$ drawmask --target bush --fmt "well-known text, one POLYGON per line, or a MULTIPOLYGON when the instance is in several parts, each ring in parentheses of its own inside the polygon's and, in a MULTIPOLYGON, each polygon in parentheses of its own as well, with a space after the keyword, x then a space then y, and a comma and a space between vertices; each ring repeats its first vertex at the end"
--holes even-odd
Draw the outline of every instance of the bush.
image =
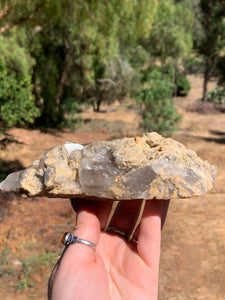
POLYGON ((217 88, 213 89, 207 93, 207 102, 210 102, 216 104, 225 104, 225 88, 221 87, 219 88, 217 88))
POLYGON ((184 96, 188 95, 189 92, 191 87, 189 80, 187 78, 186 74, 177 67, 172 66, 174 65, 166 64, 168 65, 164 66, 164 71, 166 74, 174 84, 174 87, 172 95, 175 96, 184 96))
POLYGON ((150 73, 148 77, 148 88, 142 88, 137 95, 137 100, 139 104, 142 109, 142 121, 141 125, 145 130, 150 131, 156 131, 163 134, 167 135, 176 130, 176 126, 180 119, 180 115, 177 113, 173 103, 171 99, 171 95, 174 88, 174 84, 173 84, 168 76, 162 81, 162 73, 156 69, 150 73))
POLYGON ((63 113, 65 116, 61 124, 58 124, 62 127, 66 127, 69 128, 73 130, 76 126, 77 125, 79 125, 82 119, 81 118, 79 114, 80 107, 79 103, 76 102, 74 98, 65 98, 62 105, 63 113))
POLYGON ((177 76, 176 83, 176 95, 180 96, 184 96, 188 95, 189 92, 191 87, 190 83, 186 76, 187 75, 185 75, 181 73, 176 75, 177 76))
POLYGON ((141 78, 143 83, 147 83, 151 80, 153 72, 157 72, 161 74, 159 79, 164 80, 164 79, 173 83, 173 88, 171 88, 171 95, 169 95, 169 97, 174 96, 185 96, 189 93, 191 86, 189 81, 187 78, 186 74, 178 69, 179 68, 175 69, 173 65, 172 67, 170 64, 168 64, 162 67, 155 66, 145 70, 142 70, 141 74, 141 78))
POLYGON ((32 93, 32 89, 31 78, 29 74, 32 65, 32 61, 29 55, 25 51, 17 42, 15 38, 11 37, 6 38, 2 37, 0 39, 0 109, 0 119, 2 126, 1 131, 5 130, 7 127, 11 127, 18 124, 32 123, 39 114, 39 110, 35 105, 34 97, 32 93))

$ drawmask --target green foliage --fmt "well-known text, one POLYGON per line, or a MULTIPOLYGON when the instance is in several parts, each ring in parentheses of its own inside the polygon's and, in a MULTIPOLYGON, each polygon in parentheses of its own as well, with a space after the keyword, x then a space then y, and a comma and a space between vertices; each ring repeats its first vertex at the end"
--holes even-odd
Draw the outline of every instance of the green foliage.
POLYGON ((185 74, 179 74, 178 78, 176 80, 176 94, 179 96, 184 96, 188 95, 189 91, 190 91, 191 87, 190 83, 185 74))
POLYGON ((223 87, 220 87, 213 89, 208 92, 207 95, 207 102, 211 102, 215 104, 225 104, 225 88, 223 87))
POLYGON ((225 23, 224 19, 225 13, 225 7, 223 1, 217 0, 200 0, 199 5, 200 11, 198 12, 198 16, 197 20, 199 21, 201 28, 201 34, 197 37, 199 38, 197 46, 198 51, 202 55, 207 59, 211 60, 215 59, 219 56, 220 52, 224 47, 224 29, 225 23))
POLYGON ((17 282, 15 287, 19 290, 23 290, 32 286, 36 285, 36 281, 33 278, 32 274, 37 274, 41 273, 44 267, 51 270, 54 264, 57 259, 58 254, 57 254, 46 249, 39 253, 29 257, 19 260, 21 264, 21 270, 19 270, 20 273, 18 274, 18 270, 11 266, 13 260, 13 256, 10 252, 9 248, 6 248, 0 252, 0 277, 10 276, 12 278, 14 277, 17 282), (18 276, 19 277, 23 278, 18 281, 18 276))
POLYGON ((80 124, 81 120, 81 118, 79 114, 80 106, 74 99, 67 98, 63 100, 63 102, 62 106, 65 116, 63 119, 61 124, 59 124, 63 127, 66 127, 71 129, 75 129, 76 126, 80 124))
POLYGON ((43 252, 28 258, 21 261, 22 262, 23 270, 23 276, 24 278, 17 283, 17 289, 22 290, 35 285, 36 283, 32 278, 31 273, 34 272, 37 274, 42 267, 48 267, 49 269, 53 266, 57 256, 55 253, 44 250, 43 252))
POLYGON ((88 96, 91 101, 93 101, 92 105, 93 105, 95 111, 99 111, 102 102, 109 104, 116 100, 122 101, 125 98, 133 93, 139 87, 140 79, 140 75, 138 70, 133 67, 131 62, 124 56, 120 55, 110 61, 109 65, 105 67, 104 74, 104 78, 98 79, 94 89, 92 91, 88 96))
POLYGON ((220 86, 224 86, 225 84, 225 64, 224 66, 225 62, 225 55, 223 55, 221 54, 217 61, 216 68, 216 72, 215 77, 219 78, 218 79, 218 85, 220 86))
POLYGON ((157 74, 161 74, 161 80, 165 80, 172 83, 173 86, 171 94, 168 96, 185 96, 189 93, 190 89, 191 88, 190 83, 185 73, 177 68, 175 69, 173 65, 169 64, 167 64, 160 67, 158 67, 154 66, 141 71, 142 76, 141 77, 144 84, 150 80, 151 82, 152 76, 152 71, 157 72, 159 73, 157 74))
POLYGON ((35 105, 34 97, 32 93, 32 89, 31 78, 29 74, 32 64, 32 59, 26 52, 24 48, 19 45, 13 36, 8 38, 0 37, 0 107, 0 120, 3 124, 3 128, 11 127, 18 124, 33 123, 36 116, 38 116, 39 112, 35 105))
MULTIPOLYGON (((40 122, 48 125, 57 126, 64 123, 64 116, 70 111, 64 111, 67 106, 63 103, 69 99, 78 105, 83 102, 88 102, 93 104, 98 111, 102 101, 113 101, 118 94, 121 98, 131 86, 128 76, 125 79, 117 66, 112 70, 121 56, 119 53, 122 48, 136 47, 138 39, 148 36, 158 3, 158 0, 124 1, 115 0, 111 1, 79 1, 59 0, 57 1, 50 1, 45 5, 39 20, 40 31, 34 31, 31 27, 29 36, 30 40, 29 45, 33 55, 36 60, 35 74, 36 86, 41 86, 36 90, 39 99, 43 99, 42 103, 39 101, 42 114, 40 122), (113 86, 110 82, 114 82, 113 86)), ((129 64, 127 59, 121 59, 129 64)))
POLYGON ((144 129, 148 131, 156 131, 163 134, 169 134, 175 130, 180 117, 176 111, 172 101, 171 100, 171 96, 174 88, 174 84, 173 84, 167 75, 162 81, 162 72, 156 68, 148 75, 147 82, 147 88, 142 88, 137 95, 137 100, 139 104, 142 109, 142 115, 143 119, 141 124, 144 129))
POLYGON ((17 283, 16 289, 17 288, 19 290, 23 290, 28 288, 31 287, 35 286, 36 285, 35 281, 34 281, 29 278, 25 278, 21 280, 17 283))
POLYGON ((30 78, 27 78, 18 82, 15 78, 6 75, 3 79, 0 75, 0 103, 1 101, 0 116, 1 120, 5 121, 6 127, 11 127, 17 124, 25 125, 25 122, 30 123, 34 123, 34 117, 38 116, 39 112, 34 103, 34 98, 31 93, 31 89, 30 78))
POLYGON ((150 57, 149 52, 148 50, 144 48, 144 46, 138 43, 135 47, 131 47, 129 48, 125 47, 125 48, 121 50, 123 54, 123 55, 130 64, 131 67, 137 72, 141 70, 142 70, 146 63, 147 65, 150 57))
POLYGON ((191 52, 192 46, 192 31, 194 16, 192 10, 192 6, 189 0, 185 0, 175 4, 174 1, 163 0, 159 0, 160 9, 158 11, 153 23, 152 29, 149 38, 145 42, 145 46, 149 49, 152 55, 160 59, 162 65, 172 59, 178 62, 186 55, 191 52))
POLYGON ((198 5, 196 11, 196 22, 195 26, 198 30, 194 31, 195 39, 195 48, 200 56, 203 58, 204 66, 204 72, 203 95, 203 101, 207 101, 207 86, 210 79, 215 73, 216 67, 219 66, 218 62, 224 54, 225 46, 225 8, 224 1, 218 0, 198 0, 198 5))
POLYGON ((191 1, 187 0, 176 2, 178 1, 159 0, 160 7, 153 22, 152 29, 148 39, 145 39, 143 46, 148 49, 152 56, 158 63, 159 60, 162 72, 161 81, 167 74, 174 85, 173 91, 170 95, 184 94, 185 95, 189 92, 190 88, 186 75, 179 71, 179 68, 184 58, 190 54, 192 47, 192 32, 194 17, 192 10, 192 6, 191 1))
POLYGON ((187 75, 188 74, 199 74, 204 72, 204 62, 202 57, 198 55, 194 54, 192 54, 185 57, 184 56, 183 62, 182 64, 184 69, 187 75))
MULTIPOLYGON (((162 75, 158 81, 166 81, 159 86, 163 99, 171 98, 174 89, 167 98, 163 95, 165 87, 170 85, 179 93, 187 93, 189 88, 188 83, 184 75, 177 71, 184 57, 189 54, 192 46, 192 33, 193 19, 192 6, 190 0, 177 1, 173 0, 145 0, 135 1, 131 0, 123 1, 82 0, 78 1, 70 0, 28 0, 0 1, 0 34, 4 32, 5 45, 13 44, 12 48, 5 51, 0 63, 0 96, 1 105, 0 116, 4 126, 35 122, 36 125, 43 127, 53 127, 72 126, 80 121, 78 114, 80 105, 86 103, 92 105, 95 110, 99 111, 102 102, 110 103, 116 99, 121 101, 128 96, 133 95, 141 86, 144 79, 142 70, 153 66, 160 61, 162 68, 162 75), (167 65, 170 65, 170 70, 166 72, 167 65), (38 118, 38 108, 40 113, 38 118)), ((156 94, 160 92, 151 87, 151 93, 156 94)), ((155 94, 151 99, 158 99, 155 94)), ((4 49, 4 45, 0 45, 0 49, 4 49)), ((151 85, 152 79, 147 84, 151 85)))
POLYGON ((1 163, 0 164, 0 182, 4 180, 6 178, 6 174, 4 170, 3 171, 3 167, 1 163))
POLYGON ((174 67, 176 66, 169 64, 165 64, 161 69, 164 75, 165 74, 166 74, 174 84, 174 87, 172 95, 175 96, 185 96, 189 93, 190 89, 191 88, 190 83, 184 71, 181 71, 178 67, 174 67))
POLYGON ((13 273, 13 269, 8 267, 8 264, 11 258, 11 256, 9 252, 9 248, 6 248, 0 252, 0 277, 4 277, 8 275, 12 275, 13 273))
POLYGON ((5 248, 5 249, 1 251, 0 256, 0 264, 1 266, 5 266, 7 263, 10 257, 9 250, 9 248, 5 248))

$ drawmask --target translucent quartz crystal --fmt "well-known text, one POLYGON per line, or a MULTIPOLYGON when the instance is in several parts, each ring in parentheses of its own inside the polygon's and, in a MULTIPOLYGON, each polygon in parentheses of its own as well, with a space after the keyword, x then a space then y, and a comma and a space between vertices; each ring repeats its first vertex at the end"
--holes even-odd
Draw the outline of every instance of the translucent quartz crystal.
POLYGON ((0 189, 6 191, 14 191, 27 196, 72 197, 105 200, 110 199, 117 200, 140 199, 160 199, 187 198, 203 194, 213 187, 216 176, 217 168, 206 161, 199 158, 195 152, 187 149, 185 146, 170 138, 164 138, 160 135, 156 133, 147 133, 140 137, 119 139, 111 141, 103 141, 82 145, 70 142, 55 147, 45 152, 40 160, 34 161, 30 167, 19 172, 10 174, 5 181, 0 184, 0 189))

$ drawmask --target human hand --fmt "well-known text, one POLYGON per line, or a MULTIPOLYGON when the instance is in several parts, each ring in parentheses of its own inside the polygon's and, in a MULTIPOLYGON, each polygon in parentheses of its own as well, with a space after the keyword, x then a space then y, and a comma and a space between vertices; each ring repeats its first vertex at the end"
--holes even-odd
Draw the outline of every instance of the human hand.
MULTIPOLYGON (((161 219, 165 217, 169 201, 152 200, 146 202, 146 204, 139 228, 135 234, 138 238, 137 243, 127 241, 118 235, 100 230, 105 226, 110 211, 111 203, 107 202, 96 203, 90 202, 80 202, 77 218, 77 224, 73 235, 96 244, 96 251, 89 246, 78 243, 72 244, 68 247, 61 260, 53 280, 52 300, 70 300, 74 299, 85 300, 134 300, 157 299, 158 285, 158 277, 160 253, 161 225, 161 219)), ((125 232, 129 232, 132 220, 132 215, 135 213, 139 200, 123 201, 123 202, 113 222, 125 232)))

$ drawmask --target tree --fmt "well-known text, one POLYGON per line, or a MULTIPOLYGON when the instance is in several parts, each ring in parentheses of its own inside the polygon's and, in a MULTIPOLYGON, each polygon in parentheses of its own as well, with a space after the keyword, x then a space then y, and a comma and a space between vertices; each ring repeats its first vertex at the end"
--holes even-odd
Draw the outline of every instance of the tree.
POLYGON ((40 124, 51 126, 61 125, 64 119, 65 111, 68 107, 77 107, 77 105, 67 105, 68 101, 93 103, 94 107, 99 110, 101 102, 106 98, 115 98, 119 91, 122 95, 131 83, 123 76, 129 74, 123 70, 131 69, 128 60, 124 57, 122 49, 134 46, 138 39, 148 36, 158 5, 158 0, 123 1, 115 0, 110 1, 92 0, 12 0, 6 1, 0 0, 0 34, 8 35, 11 29, 18 24, 20 29, 26 30, 27 39, 23 45, 31 54, 35 62, 33 69, 32 79, 37 104, 41 111, 40 124), (122 62, 118 68, 118 62, 122 62))
POLYGON ((36 24, 40 29, 38 32, 28 27, 30 40, 29 43, 32 55, 36 60, 35 74, 36 82, 40 82, 39 99, 43 99, 42 112, 42 121, 50 123, 54 125, 60 124, 65 114, 66 103, 68 99, 78 102, 89 102, 99 111, 101 102, 105 99, 112 98, 120 90, 124 94, 124 88, 121 89, 121 82, 125 83, 129 80, 122 80, 124 74, 122 68, 118 68, 118 61, 122 62, 123 67, 129 65, 128 61, 121 54, 121 48, 134 46, 137 41, 140 37, 145 37, 149 34, 157 6, 157 0, 142 0, 138 2, 113 0, 114 1, 84 1, 60 0, 56 1, 49 1, 42 10, 36 24))
POLYGON ((225 14, 225 0, 199 0, 199 9, 196 13, 196 18, 198 21, 198 26, 202 29, 198 31, 199 35, 195 47, 200 55, 203 57, 204 63, 204 74, 203 91, 203 95, 202 100, 205 102, 207 99, 207 89, 208 83, 213 74, 213 70, 215 69, 222 52, 225 46, 225 20, 224 22, 225 14))
POLYGON ((148 67, 142 73, 143 85, 137 97, 141 107, 142 115, 142 127, 146 130, 155 130, 164 134, 169 134, 175 130, 180 118, 172 102, 172 95, 177 92, 177 88, 180 82, 179 81, 181 74, 179 69, 183 59, 191 52, 192 46, 192 29, 194 17, 192 10, 192 6, 190 0, 177 1, 159 0, 159 8, 153 22, 150 34, 142 43, 143 47, 151 54, 151 60, 148 67), (160 66, 154 68, 154 64, 160 66))
POLYGON ((144 42, 144 46, 149 50, 153 57, 154 57, 161 62, 162 68, 169 64, 176 69, 179 64, 181 64, 183 58, 187 56, 191 52, 192 48, 192 32, 194 17, 192 10, 192 6, 190 0, 177 1, 159 0, 160 9, 158 10, 155 18, 153 23, 151 32, 148 38, 144 42))
MULTIPOLYGON (((118 0, 107 1, 97 0, 10 0, 6 2, 0 0, 0 33, 7 40, 15 28, 19 31, 18 38, 25 33, 25 38, 18 43, 33 59, 30 71, 32 82, 32 92, 36 103, 42 115, 36 120, 38 125, 47 126, 63 126, 65 122, 65 116, 72 115, 78 111, 80 102, 91 103, 96 111, 100 110, 101 101, 110 101, 116 98, 123 99, 125 95, 130 94, 140 81, 140 71, 149 59, 149 54, 156 60, 160 60, 163 65, 170 64, 173 68, 181 62, 183 56, 190 51, 191 45, 190 29, 192 22, 191 6, 188 0, 179 1, 159 0, 122 1, 118 0)), ((163 78, 167 72, 161 72, 163 78)))

